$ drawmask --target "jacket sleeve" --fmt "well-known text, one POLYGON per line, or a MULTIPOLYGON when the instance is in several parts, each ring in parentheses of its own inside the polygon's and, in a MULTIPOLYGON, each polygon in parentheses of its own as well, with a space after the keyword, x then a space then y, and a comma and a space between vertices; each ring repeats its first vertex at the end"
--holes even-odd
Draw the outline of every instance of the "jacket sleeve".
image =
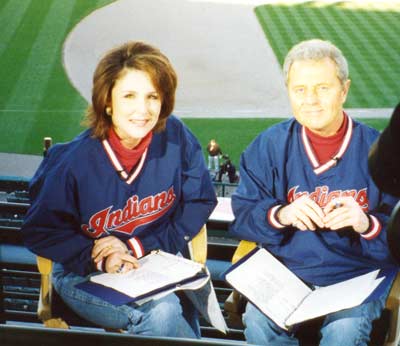
POLYGON ((232 196, 232 207, 235 219, 230 228, 229 233, 236 238, 268 244, 280 244, 284 236, 284 231, 272 225, 268 219, 268 213, 272 207, 286 203, 284 196, 275 188, 283 183, 276 184, 277 180, 280 179, 277 166, 273 162, 273 152, 271 148, 262 136, 259 136, 246 150, 241 156, 240 165, 240 180, 239 185, 236 191, 232 196))
MULTIPOLYGON (((385 263, 390 262, 390 252, 387 240, 387 227, 392 212, 399 199, 387 193, 384 193, 377 185, 371 175, 371 172, 368 166, 367 170, 369 177, 368 195, 369 205, 367 214, 370 220, 370 226, 367 232, 361 235, 360 239, 362 250, 364 256, 378 262, 382 261, 385 263)), ((366 136, 369 140, 367 147, 368 152, 372 144, 380 134, 374 129, 367 128, 367 134, 366 136)))
POLYGON ((390 253, 387 240, 387 228, 389 219, 394 207, 398 201, 398 199, 388 194, 380 193, 380 202, 371 210, 367 213, 370 219, 370 225, 369 230, 360 236, 361 245, 365 256, 374 259, 374 260, 387 262, 390 258, 390 253))
POLYGON ((181 185, 181 196, 177 207, 169 218, 165 219, 165 221, 153 227, 143 234, 129 239, 127 243, 135 256, 139 257, 152 250, 157 249, 161 249, 167 252, 174 253, 181 251, 185 251, 186 244, 199 232, 201 228, 207 221, 209 216, 215 207, 217 202, 215 191, 211 181, 210 175, 206 167, 202 151, 198 141, 185 127, 183 131, 182 156, 181 185))
POLYGON ((25 218, 21 231, 26 246, 34 253, 41 256, 63 264, 66 269, 81 275, 85 275, 91 271, 92 264, 91 257, 91 251, 93 244, 92 240, 84 236, 80 231, 80 225, 78 221, 78 212, 76 203, 75 186, 74 179, 65 171, 52 169, 52 154, 50 150, 48 155, 39 168, 30 185, 30 191, 31 205, 25 218))

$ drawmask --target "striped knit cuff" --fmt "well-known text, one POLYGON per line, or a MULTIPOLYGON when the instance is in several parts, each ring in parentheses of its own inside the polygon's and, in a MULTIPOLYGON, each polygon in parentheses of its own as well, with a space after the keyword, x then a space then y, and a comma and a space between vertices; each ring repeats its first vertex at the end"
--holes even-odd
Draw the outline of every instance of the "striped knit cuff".
POLYGON ((376 238, 380 233, 382 229, 382 227, 379 221, 375 216, 371 215, 366 215, 369 217, 370 225, 367 231, 361 234, 361 238, 362 237, 365 239, 370 240, 376 238))
POLYGON ((277 218, 277 212, 285 205, 277 205, 271 208, 270 208, 267 214, 267 218, 269 223, 274 227, 278 229, 281 229, 286 227, 286 226, 280 223, 277 218))
POLYGON ((127 242, 128 245, 130 250, 132 251, 132 255, 137 258, 141 258, 144 254, 144 249, 141 243, 138 238, 134 237, 131 237, 127 242))
POLYGON ((95 264, 96 269, 99 271, 105 272, 105 267, 104 269, 105 263, 105 259, 100 260, 98 263, 95 264))

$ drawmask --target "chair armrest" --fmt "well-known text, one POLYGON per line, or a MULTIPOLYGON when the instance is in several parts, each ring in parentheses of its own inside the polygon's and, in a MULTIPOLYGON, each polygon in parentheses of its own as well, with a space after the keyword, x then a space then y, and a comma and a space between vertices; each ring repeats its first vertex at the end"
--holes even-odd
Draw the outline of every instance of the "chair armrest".
POLYGON ((68 329, 69 327, 67 323, 63 319, 59 317, 54 317, 52 311, 52 282, 51 278, 52 268, 53 264, 51 260, 43 257, 37 256, 37 263, 38 269, 41 275, 40 293, 39 297, 37 313, 38 317, 43 323, 46 327, 68 329))
POLYGON ((244 314, 246 303, 246 299, 237 291, 233 290, 224 303, 224 313, 225 311, 227 321, 231 328, 241 329, 243 328, 242 317, 243 312, 244 314))
POLYGON ((37 256, 37 263, 38 269, 40 274, 45 275, 50 275, 52 270, 52 261, 49 259, 39 256, 37 256))
POLYGON ((386 302, 386 307, 390 312, 391 317, 390 318, 390 323, 387 338, 385 345, 388 346, 397 346, 399 342, 400 336, 400 321, 399 317, 400 301, 400 273, 397 273, 396 277, 393 283, 386 302))
POLYGON ((190 258, 194 261, 203 264, 205 264, 207 259, 207 230, 206 225, 204 225, 196 236, 188 243, 190 258))
MULTIPOLYGON (((224 302, 224 310, 227 314, 227 318, 230 324, 239 328, 241 328, 241 316, 245 309, 246 299, 238 292, 234 290, 233 291, 224 302)), ((232 263, 234 264, 251 251, 258 245, 254 242, 247 241, 242 239, 236 249, 232 258, 232 263)))
POLYGON ((52 318, 51 307, 51 303, 52 285, 51 281, 52 261, 49 259, 43 257, 37 256, 37 264, 41 277, 40 293, 37 312, 39 319, 44 322, 52 318))
POLYGON ((245 304, 245 300, 242 295, 238 292, 234 290, 233 291, 224 302, 224 309, 227 313, 231 313, 241 315, 244 311, 245 304))
POLYGON ((239 260, 246 255, 255 248, 256 248, 257 244, 254 242, 249 241, 245 240, 241 240, 237 248, 234 253, 234 254, 232 258, 232 263, 234 264, 239 260))

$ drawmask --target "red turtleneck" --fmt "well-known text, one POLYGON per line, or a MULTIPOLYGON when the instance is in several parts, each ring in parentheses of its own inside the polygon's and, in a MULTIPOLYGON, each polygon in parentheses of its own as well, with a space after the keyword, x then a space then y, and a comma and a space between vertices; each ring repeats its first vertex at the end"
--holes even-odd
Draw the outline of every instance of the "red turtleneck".
POLYGON ((137 146, 132 149, 129 149, 123 146, 120 139, 112 127, 111 127, 109 131, 109 136, 108 140, 119 161, 126 171, 126 172, 130 172, 137 163, 146 149, 150 145, 152 138, 152 132, 150 132, 141 140, 137 146))
POLYGON ((321 165, 327 162, 332 159, 339 150, 344 138, 346 132, 348 120, 346 115, 344 115, 344 120, 342 124, 337 133, 331 136, 326 137, 316 134, 309 130, 310 129, 305 128, 306 134, 309 140, 313 150, 320 164, 321 165))

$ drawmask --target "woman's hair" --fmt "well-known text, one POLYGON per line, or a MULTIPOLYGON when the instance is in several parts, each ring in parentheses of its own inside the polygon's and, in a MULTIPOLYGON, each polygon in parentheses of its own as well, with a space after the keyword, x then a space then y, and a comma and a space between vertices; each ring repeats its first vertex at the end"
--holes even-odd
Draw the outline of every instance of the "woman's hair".
POLYGON ((285 59, 283 67, 283 71, 286 85, 288 82, 288 78, 290 67, 295 61, 302 60, 319 60, 327 57, 333 60, 337 67, 337 74, 340 81, 343 85, 348 79, 348 64, 340 49, 335 46, 331 42, 318 39, 310 39, 312 40, 303 41, 292 47, 285 59))
POLYGON ((177 85, 177 76, 171 64, 166 56, 161 53, 158 49, 146 43, 130 41, 107 52, 100 61, 97 66, 93 76, 92 103, 87 110, 84 124, 91 128, 93 136, 100 139, 105 139, 112 124, 111 116, 106 113, 106 107, 111 105, 111 93, 116 81, 122 77, 129 69, 133 69, 145 72, 148 74, 161 99, 162 104, 158 121, 153 130, 159 132, 165 130, 166 120, 174 108, 175 98, 175 93, 177 85))

